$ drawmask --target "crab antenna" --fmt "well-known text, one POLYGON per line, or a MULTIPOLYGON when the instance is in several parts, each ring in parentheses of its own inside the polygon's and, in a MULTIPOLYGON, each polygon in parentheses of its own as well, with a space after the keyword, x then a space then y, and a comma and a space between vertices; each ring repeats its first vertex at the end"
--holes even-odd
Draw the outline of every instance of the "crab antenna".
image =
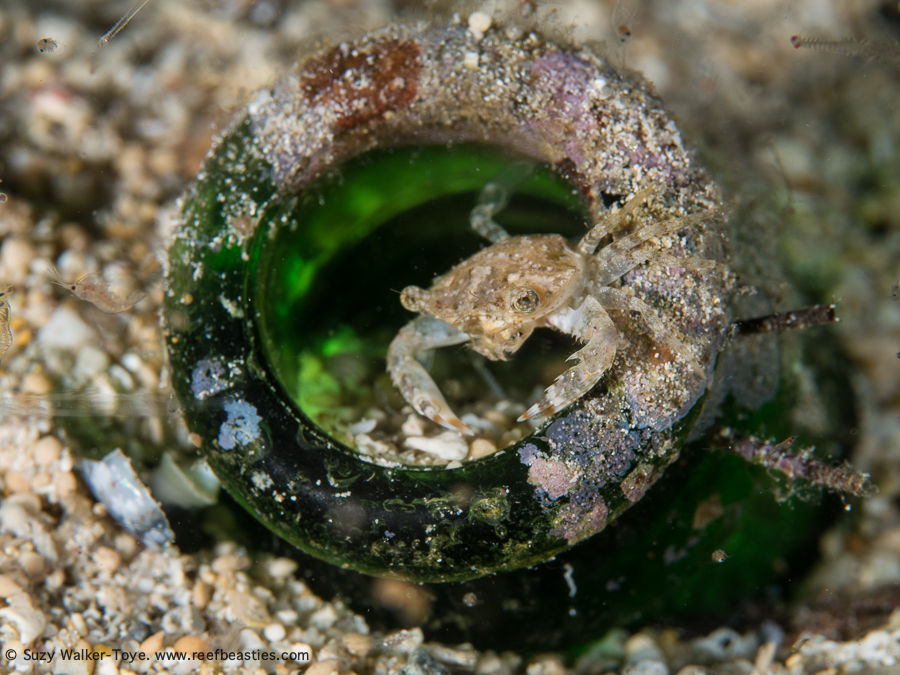
POLYGON ((470 214, 470 223, 473 230, 493 244, 509 238, 509 233, 493 219, 493 216, 505 208, 514 189, 525 180, 533 170, 534 162, 520 161, 504 167, 480 192, 477 205, 473 208, 470 214))

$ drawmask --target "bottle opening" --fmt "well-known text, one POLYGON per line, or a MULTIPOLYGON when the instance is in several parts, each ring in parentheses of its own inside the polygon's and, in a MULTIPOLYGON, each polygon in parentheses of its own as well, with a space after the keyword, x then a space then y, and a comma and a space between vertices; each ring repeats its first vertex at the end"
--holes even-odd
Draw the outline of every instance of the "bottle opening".
MULTIPOLYGON (((388 347, 401 328, 418 316, 402 307, 399 293, 411 284, 428 290, 434 279, 491 244, 472 229, 472 213, 487 185, 523 160, 501 149, 474 145, 404 147, 365 153, 315 181, 257 236, 251 292, 259 317, 257 332, 269 365, 280 384, 304 414, 327 433, 373 462, 387 464, 441 465, 483 457, 532 433, 534 425, 516 420, 566 367, 565 361, 577 348, 575 340, 554 330, 538 329, 508 361, 490 361, 463 344, 434 350, 421 359, 452 409, 476 434, 464 437, 416 413, 392 384, 385 365, 388 347)), ((574 242, 583 235, 590 220, 578 190, 549 168, 538 165, 525 172, 509 191, 508 201, 492 218, 513 236, 556 233, 574 242)))

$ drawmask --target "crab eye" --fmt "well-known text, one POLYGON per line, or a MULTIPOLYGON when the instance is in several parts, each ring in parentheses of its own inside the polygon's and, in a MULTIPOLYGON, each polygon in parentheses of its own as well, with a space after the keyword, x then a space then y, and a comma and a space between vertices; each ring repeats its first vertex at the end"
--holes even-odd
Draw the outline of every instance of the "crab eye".
POLYGON ((538 307, 540 303, 540 299, 538 293, 532 289, 525 289, 516 293, 511 302, 511 306, 514 311, 524 314, 529 314, 534 312, 538 307))

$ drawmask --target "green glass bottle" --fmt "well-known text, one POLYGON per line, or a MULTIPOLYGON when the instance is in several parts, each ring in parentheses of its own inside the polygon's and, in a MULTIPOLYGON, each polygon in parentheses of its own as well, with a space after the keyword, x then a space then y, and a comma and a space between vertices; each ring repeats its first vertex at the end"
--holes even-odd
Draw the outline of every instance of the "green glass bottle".
MULTIPOLYGON (((773 478, 734 455, 709 451, 729 441, 708 431, 716 418, 734 434, 788 435, 786 416, 803 393, 789 375, 775 380, 771 402, 753 401, 739 377, 744 366, 771 358, 763 349, 737 349, 744 361, 722 355, 736 311, 727 264, 728 232, 718 190, 684 145, 676 127, 639 80, 616 72, 589 51, 566 48, 533 33, 495 27, 478 40, 463 26, 422 29, 395 27, 317 55, 277 88, 257 94, 245 115, 218 143, 183 203, 183 218, 169 251, 165 330, 176 392, 203 453, 230 494, 270 529, 305 552, 342 569, 430 584, 439 601, 430 625, 436 634, 515 646, 536 638, 548 646, 582 640, 618 623, 679 612, 715 610, 777 578, 772 564, 807 551, 828 510, 802 501, 783 507, 772 498, 773 478), (673 226, 608 233, 598 244, 617 265, 654 246, 665 264, 632 265, 613 285, 628 302, 609 311, 617 323, 616 359, 596 388, 532 433, 476 461, 405 464, 369 453, 358 438, 404 405, 383 371, 388 344, 411 316, 401 308, 397 292, 411 283, 423 285, 484 246, 468 227, 479 192, 509 165, 524 159, 537 166, 496 219, 516 236, 550 232, 576 239, 651 183, 656 197, 636 209, 644 216, 673 226), (723 564, 711 561, 720 549, 737 560, 723 564), (360 410, 380 413, 359 421, 360 410)), ((501 391, 524 399, 578 347, 550 334, 521 349, 514 361, 491 368, 501 391)), ((456 405, 478 405, 492 395, 463 350, 437 355, 432 372, 456 405)), ((827 340, 808 345, 801 338, 790 357, 809 378, 842 379, 827 340)), ((820 401, 826 424, 804 440, 840 452, 835 438, 853 407, 832 398, 820 401)))

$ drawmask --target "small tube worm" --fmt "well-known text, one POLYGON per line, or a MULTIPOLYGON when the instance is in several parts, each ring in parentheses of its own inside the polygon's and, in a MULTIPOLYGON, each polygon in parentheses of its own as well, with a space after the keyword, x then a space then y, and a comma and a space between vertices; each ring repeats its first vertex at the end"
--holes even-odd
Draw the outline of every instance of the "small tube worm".
POLYGON ((8 297, 12 292, 12 286, 0 288, 0 357, 1 359, 12 343, 12 337, 9 325, 10 317, 10 309, 8 301, 8 297))

